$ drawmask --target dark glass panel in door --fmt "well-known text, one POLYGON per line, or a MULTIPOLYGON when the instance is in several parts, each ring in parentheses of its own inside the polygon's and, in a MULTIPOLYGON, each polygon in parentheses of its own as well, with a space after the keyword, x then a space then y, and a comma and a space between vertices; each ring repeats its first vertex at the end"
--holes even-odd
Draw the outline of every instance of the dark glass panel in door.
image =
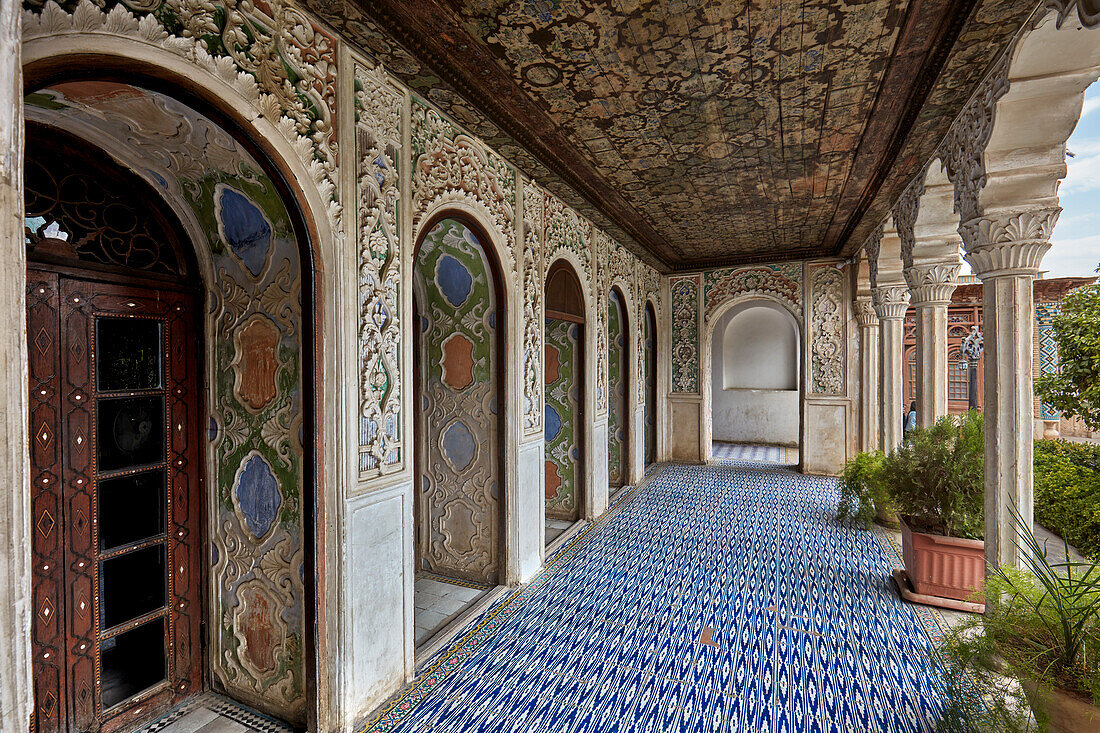
POLYGON ((97 406, 97 446, 100 471, 110 471, 136 467, 163 462, 165 458, 165 421, 163 396, 100 399, 97 406))
POLYGON ((166 469, 161 468, 150 471, 108 479, 100 480, 98 490, 99 549, 103 551, 136 543, 164 533, 166 520, 166 469))
POLYGON ((101 641, 101 697, 103 708, 109 708, 126 700, 166 679, 165 620, 159 618, 113 637, 101 641))
POLYGON ((166 580, 164 556, 164 545, 159 544, 102 561, 101 598, 102 628, 106 630, 163 607, 166 602, 166 580))
POLYGON ((97 352, 96 361, 97 389, 101 392, 133 391, 163 388, 163 327, 161 321, 135 318, 111 318, 101 317, 96 319, 96 336, 97 352))

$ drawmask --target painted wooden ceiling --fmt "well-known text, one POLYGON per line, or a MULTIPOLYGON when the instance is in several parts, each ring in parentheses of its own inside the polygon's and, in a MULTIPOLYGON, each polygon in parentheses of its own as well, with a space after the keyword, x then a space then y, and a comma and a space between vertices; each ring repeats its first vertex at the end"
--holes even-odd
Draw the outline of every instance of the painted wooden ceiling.
POLYGON ((674 269, 741 262, 847 253, 857 248, 928 159, 985 70, 1034 8, 1030 0, 310 0, 308 4, 355 38, 398 76, 527 172, 647 258, 674 269))

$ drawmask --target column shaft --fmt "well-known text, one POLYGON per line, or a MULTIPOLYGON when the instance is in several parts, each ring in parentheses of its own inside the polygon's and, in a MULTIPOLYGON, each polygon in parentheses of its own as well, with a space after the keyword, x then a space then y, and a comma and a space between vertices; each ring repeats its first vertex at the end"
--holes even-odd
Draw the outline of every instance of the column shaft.
POLYGON ((882 388, 881 395, 880 429, 882 450, 889 452, 901 444, 903 438, 904 394, 902 354, 903 354, 904 317, 890 317, 881 319, 880 363, 882 388))
POLYGON ((947 331, 948 309, 945 303, 936 302, 927 304, 916 304, 916 396, 919 425, 928 426, 948 412, 947 355, 947 331))
POLYGON ((863 451, 877 450, 880 446, 880 423, 879 368, 880 355, 879 350, 879 325, 877 319, 873 323, 860 325, 861 372, 860 376, 861 402, 861 447, 863 451))
POLYGON ((21 3, 5 2, 0 3, 0 81, 0 129, 0 319, 5 324, 0 330, 0 389, 4 406, 0 410, 0 441, 5 447, 0 457, 0 587, 0 731, 22 731, 28 728, 33 703, 31 680, 30 643, 31 596, 30 579, 30 503, 29 476, 27 339, 25 321, 25 288, 26 266, 23 226, 23 96, 21 66, 21 3))
POLYGON ((1009 274, 983 278, 985 466, 985 539, 987 560, 1004 566, 1019 565, 1019 552, 1016 546, 1016 528, 1010 505, 1016 508, 1027 527, 1031 527, 1033 512, 1033 437, 1032 344, 1034 325, 1032 290, 1034 277, 1030 274, 1009 274))

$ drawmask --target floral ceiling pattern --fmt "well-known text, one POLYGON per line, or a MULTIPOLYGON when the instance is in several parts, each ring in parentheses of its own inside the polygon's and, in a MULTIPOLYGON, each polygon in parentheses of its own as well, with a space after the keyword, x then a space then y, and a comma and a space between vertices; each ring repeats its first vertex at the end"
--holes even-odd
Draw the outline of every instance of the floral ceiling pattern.
POLYGON ((550 190, 649 261, 672 267, 709 266, 847 252, 883 217, 922 163, 928 159, 975 84, 1034 6, 1022 0, 870 0, 808 0, 796 7, 775 3, 647 0, 629 5, 602 0, 460 0, 444 3, 433 0, 307 0, 307 4, 346 32, 406 82, 550 190))

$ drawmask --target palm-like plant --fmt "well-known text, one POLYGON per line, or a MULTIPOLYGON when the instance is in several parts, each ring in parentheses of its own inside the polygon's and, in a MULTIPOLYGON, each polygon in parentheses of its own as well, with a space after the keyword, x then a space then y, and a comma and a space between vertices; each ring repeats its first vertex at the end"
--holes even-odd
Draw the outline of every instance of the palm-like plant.
POLYGON ((985 590, 986 613, 953 630, 936 658, 946 690, 946 706, 939 729, 953 732, 987 730, 1022 731, 1045 729, 1047 716, 1041 706, 1034 706, 1016 681, 1034 688, 1057 688, 1098 704, 1100 694, 1100 565, 1072 560, 1066 543, 1066 561, 1052 562, 1015 506, 1010 508, 1024 570, 991 566, 985 590))

